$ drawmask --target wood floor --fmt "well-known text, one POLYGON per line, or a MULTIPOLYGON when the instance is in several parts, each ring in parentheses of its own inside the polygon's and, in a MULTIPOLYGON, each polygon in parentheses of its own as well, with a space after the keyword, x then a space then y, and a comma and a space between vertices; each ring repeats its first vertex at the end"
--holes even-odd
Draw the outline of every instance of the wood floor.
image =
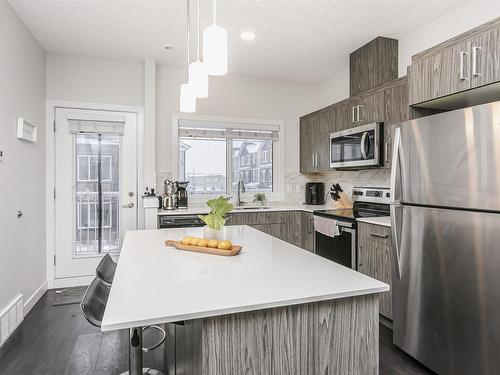
MULTIPOLYGON (((51 289, 40 300, 28 315, 22 324, 3 346, 0 350, 0 375, 81 375, 86 374, 107 375, 117 375, 127 370, 128 362, 128 332, 124 331, 104 333, 87 323, 80 310, 79 305, 51 306, 56 294, 51 289)), ((422 375, 431 373, 392 344, 392 331, 380 325, 380 375, 422 375)), ((165 365, 164 351, 161 347, 153 352, 144 354, 144 366, 163 369, 165 365)), ((153 338, 145 335, 144 341, 147 346, 153 338)))

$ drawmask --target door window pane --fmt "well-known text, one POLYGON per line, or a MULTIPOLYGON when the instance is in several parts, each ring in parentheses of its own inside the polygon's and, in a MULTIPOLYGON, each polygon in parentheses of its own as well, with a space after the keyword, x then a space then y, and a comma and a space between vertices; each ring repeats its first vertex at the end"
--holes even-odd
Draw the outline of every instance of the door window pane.
POLYGON ((239 178, 244 181, 246 190, 251 191, 257 191, 272 192, 273 188, 272 171, 272 156, 273 144, 271 140, 233 140, 232 146, 233 155, 232 162, 233 173, 232 190, 236 192, 239 178))
POLYGON ((77 168, 75 190, 76 201, 75 256, 95 255, 103 252, 118 251, 120 243, 119 238, 119 177, 120 139, 118 135, 102 135, 91 133, 77 133, 76 138, 76 154, 77 168))
POLYGON ((190 181, 187 190, 193 194, 226 194, 226 141, 223 139, 189 139, 181 138, 179 150, 179 181, 190 181))

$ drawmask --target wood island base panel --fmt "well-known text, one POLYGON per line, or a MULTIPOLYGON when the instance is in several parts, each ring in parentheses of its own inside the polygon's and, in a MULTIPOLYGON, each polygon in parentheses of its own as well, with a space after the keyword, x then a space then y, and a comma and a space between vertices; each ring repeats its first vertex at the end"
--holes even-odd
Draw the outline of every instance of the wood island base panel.
POLYGON ((377 375, 379 370, 379 336, 378 295, 374 294, 326 301, 288 306, 186 321, 184 325, 166 324, 167 336, 164 354, 168 364, 168 374, 213 375, 260 375, 269 374, 282 375, 299 374, 303 375, 332 374, 344 375, 349 374, 377 375))

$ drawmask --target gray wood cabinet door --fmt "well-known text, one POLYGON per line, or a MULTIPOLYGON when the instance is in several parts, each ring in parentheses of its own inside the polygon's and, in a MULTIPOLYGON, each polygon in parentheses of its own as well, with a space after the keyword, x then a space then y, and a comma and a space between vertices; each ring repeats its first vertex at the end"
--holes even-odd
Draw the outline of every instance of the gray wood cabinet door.
POLYGON ((313 149, 316 154, 316 161, 315 170, 319 172, 323 171, 327 171, 330 169, 329 150, 329 141, 330 131, 333 126, 334 109, 328 108, 318 114, 313 122, 313 149))
POLYGON ((376 90, 362 95, 351 98, 349 102, 350 104, 350 111, 351 127, 363 125, 375 122, 384 122, 384 94, 383 90, 376 90))
POLYGON ((469 89, 471 84, 470 81, 470 69, 471 69, 469 57, 470 52, 470 41, 468 41, 458 43, 438 51, 412 64, 410 68, 410 104, 416 104, 469 89))
POLYGON ((384 102, 385 106, 384 123, 384 130, 383 159, 383 166, 386 168, 391 168, 392 162, 392 152, 394 133, 396 127, 399 123, 409 120, 408 87, 407 80, 405 76, 404 78, 397 79, 394 84, 384 90, 384 102))
POLYGON ((315 171, 315 164, 314 145, 313 141, 314 137, 313 132, 313 116, 309 115, 301 118, 300 121, 300 173, 310 173, 315 171))
POLYGON ((314 252, 314 231, 313 214, 306 212, 301 212, 301 242, 300 247, 310 252, 314 252))
MULTIPOLYGON (((358 228, 358 271, 376 279, 390 285, 392 290, 392 253, 390 237, 390 228, 381 226, 364 223, 359 223, 358 228)), ((392 320, 392 292, 380 293, 380 302, 379 306, 380 314, 392 320)))
POLYGON ((494 28, 483 33, 477 37, 473 38, 471 42, 471 78, 471 87, 478 87, 500 81, 500 28, 494 28))

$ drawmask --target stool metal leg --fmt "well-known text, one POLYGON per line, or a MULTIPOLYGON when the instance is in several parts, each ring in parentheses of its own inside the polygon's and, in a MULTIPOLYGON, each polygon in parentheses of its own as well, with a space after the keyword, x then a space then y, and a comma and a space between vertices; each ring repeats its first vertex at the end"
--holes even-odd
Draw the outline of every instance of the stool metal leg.
POLYGON ((129 371, 130 375, 142 375, 143 354, 142 345, 142 327, 136 327, 130 329, 129 342, 129 371))
POLYGON ((159 370, 148 368, 143 368, 143 350, 142 339, 143 327, 135 327, 129 329, 129 371, 121 374, 122 375, 163 375, 163 373, 159 370))

